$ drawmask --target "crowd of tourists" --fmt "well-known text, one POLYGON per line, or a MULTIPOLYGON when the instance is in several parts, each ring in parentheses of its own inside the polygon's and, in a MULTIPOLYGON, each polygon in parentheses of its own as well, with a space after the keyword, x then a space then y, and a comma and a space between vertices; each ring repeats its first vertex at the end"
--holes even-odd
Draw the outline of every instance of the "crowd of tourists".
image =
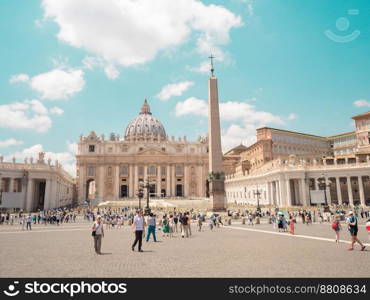
POLYGON ((25 213, 21 211, 15 214, 7 213, 0 213, 0 225, 13 225, 18 224, 22 226, 22 230, 32 230, 32 225, 41 224, 45 225, 50 224, 56 225, 58 226, 64 223, 75 223, 79 211, 75 210, 65 209, 56 209, 44 211, 40 211, 36 213, 25 213))
POLYGON ((343 226, 347 226, 351 239, 351 246, 348 250, 353 250, 357 242, 363 251, 366 247, 357 237, 359 229, 358 223, 359 217, 367 222, 365 226, 370 236, 370 214, 368 209, 357 208, 352 211, 348 211, 342 208, 332 208, 328 210, 314 209, 303 209, 282 211, 277 208, 273 209, 244 209, 228 210, 226 215, 222 216, 216 213, 207 216, 204 212, 198 212, 193 209, 185 212, 169 211, 159 209, 145 216, 142 211, 129 207, 113 209, 101 209, 93 210, 85 207, 71 209, 63 208, 37 212, 32 214, 21 211, 17 213, 0 213, 0 225, 11 225, 20 224, 22 230, 32 230, 32 226, 38 224, 59 226, 65 223, 75 222, 78 215, 86 222, 93 222, 92 231, 95 252, 101 255, 101 245, 105 230, 119 229, 126 225, 131 227, 135 237, 132 247, 133 252, 137 246, 138 251, 142 253, 142 240, 157 242, 157 232, 161 232, 163 237, 170 238, 179 235, 183 238, 188 238, 192 236, 192 223, 198 232, 203 231, 205 226, 211 231, 222 226, 229 225, 236 220, 241 221, 242 225, 252 226, 261 224, 262 219, 266 220, 268 224, 272 224, 273 230, 294 235, 297 222, 309 226, 315 223, 328 223, 335 234, 334 242, 339 243, 343 226))

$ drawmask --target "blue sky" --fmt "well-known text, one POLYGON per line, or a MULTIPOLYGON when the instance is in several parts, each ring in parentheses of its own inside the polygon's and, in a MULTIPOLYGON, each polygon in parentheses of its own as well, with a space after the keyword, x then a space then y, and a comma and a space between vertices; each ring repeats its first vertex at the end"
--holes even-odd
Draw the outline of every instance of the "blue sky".
POLYGON ((91 130, 107 135, 111 132, 122 134, 127 124, 139 111, 144 98, 148 97, 153 114, 161 120, 169 135, 182 136, 187 135, 191 141, 207 131, 206 107, 208 71, 207 58, 210 52, 215 53, 216 75, 219 79, 224 151, 240 143, 251 144, 254 140, 255 128, 265 125, 323 136, 353 130, 351 116, 370 110, 370 2, 366 0, 347 1, 341 0, 230 0, 226 1, 168 0, 147 1, 113 0, 102 1, 2 0, 0 14, 0 152, 8 160, 15 155, 19 160, 43 150, 54 159, 59 159, 69 171, 73 172, 75 144, 80 134, 86 134, 91 130))

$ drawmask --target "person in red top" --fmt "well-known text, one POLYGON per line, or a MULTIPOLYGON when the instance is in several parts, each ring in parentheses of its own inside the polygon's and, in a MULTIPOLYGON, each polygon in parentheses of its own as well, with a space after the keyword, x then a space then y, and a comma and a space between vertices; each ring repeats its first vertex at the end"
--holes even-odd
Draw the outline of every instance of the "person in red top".
POLYGON ((369 241, 370 239, 370 219, 368 219, 366 225, 365 224, 366 228, 366 229, 369 235, 369 241))
POLYGON ((336 215, 332 224, 332 228, 335 232, 336 237, 335 242, 338 243, 339 243, 339 235, 342 228, 341 228, 339 216, 337 215, 336 215))

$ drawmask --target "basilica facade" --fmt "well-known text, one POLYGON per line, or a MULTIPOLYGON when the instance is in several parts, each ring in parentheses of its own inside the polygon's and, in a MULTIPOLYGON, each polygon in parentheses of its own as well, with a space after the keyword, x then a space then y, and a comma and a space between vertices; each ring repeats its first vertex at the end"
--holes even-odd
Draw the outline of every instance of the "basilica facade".
POLYGON ((78 202, 82 203, 90 199, 98 199, 98 201, 119 200, 131 198, 136 198, 140 187, 146 181, 150 182, 149 192, 151 197, 207 197, 208 155, 208 137, 199 137, 197 141, 188 141, 186 137, 178 138, 168 136, 162 123, 151 113, 149 105, 145 99, 140 112, 127 126, 121 139, 118 135, 112 133, 108 139, 103 135, 98 136, 93 130, 86 136, 81 135, 78 145, 77 162, 77 177, 76 182, 77 186, 78 202))

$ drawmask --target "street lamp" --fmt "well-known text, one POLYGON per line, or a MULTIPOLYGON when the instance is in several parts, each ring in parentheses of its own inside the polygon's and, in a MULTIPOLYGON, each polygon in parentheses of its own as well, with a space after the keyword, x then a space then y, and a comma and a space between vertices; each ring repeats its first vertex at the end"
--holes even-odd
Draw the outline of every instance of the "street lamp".
POLYGON ((259 201, 261 193, 258 189, 258 185, 257 187, 257 191, 253 192, 255 193, 253 194, 257 196, 257 211, 260 212, 261 210, 259 201))
POLYGON ((324 197, 325 201, 324 212, 326 212, 330 211, 329 208, 327 200, 326 187, 330 188, 330 181, 327 185, 326 183, 325 176, 324 174, 321 174, 321 178, 319 178, 319 182, 318 183, 319 189, 324 190, 324 197))
MULTIPOLYGON (((140 189, 143 193, 143 189, 146 189, 147 193, 146 205, 144 213, 145 215, 149 215, 151 211, 150 208, 149 204, 150 196, 150 188, 154 183, 154 182, 149 180, 149 178, 146 179, 146 180, 142 182, 140 186, 140 189)), ((142 196, 143 198, 143 195, 142 196)))
POLYGON ((137 195, 139 199, 139 210, 141 210, 141 199, 142 199, 144 195, 142 187, 141 189, 140 187, 137 193, 137 195))

